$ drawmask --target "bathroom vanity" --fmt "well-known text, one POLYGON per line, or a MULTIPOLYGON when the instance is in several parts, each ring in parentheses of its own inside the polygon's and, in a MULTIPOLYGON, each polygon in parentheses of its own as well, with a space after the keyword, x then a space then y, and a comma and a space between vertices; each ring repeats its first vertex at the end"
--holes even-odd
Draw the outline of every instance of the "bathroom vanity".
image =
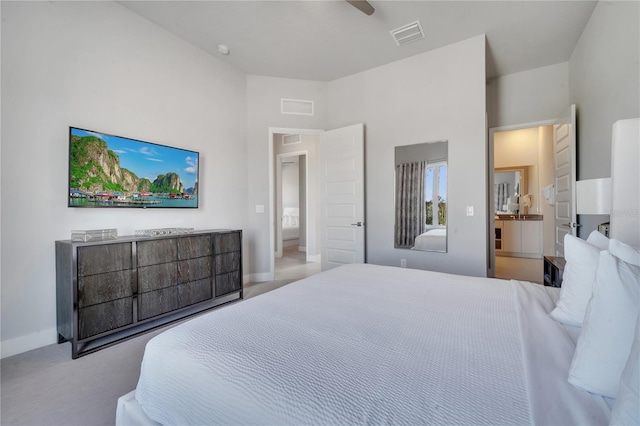
POLYGON ((499 214, 495 216, 495 251, 497 256, 505 256, 535 258, 542 258, 542 235, 543 219, 542 215, 532 214, 499 214))

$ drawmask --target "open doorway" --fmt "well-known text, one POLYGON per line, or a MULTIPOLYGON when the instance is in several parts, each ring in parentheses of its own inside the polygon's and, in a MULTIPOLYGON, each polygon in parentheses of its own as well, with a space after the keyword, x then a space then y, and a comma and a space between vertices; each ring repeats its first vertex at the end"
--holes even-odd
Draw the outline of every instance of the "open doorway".
POLYGON ((317 169, 318 145, 318 135, 322 131, 310 129, 270 129, 270 179, 271 255, 271 267, 276 281, 291 281, 307 277, 320 271, 319 226, 317 217, 318 203, 318 173, 317 169))
POLYGON ((489 276, 506 279, 515 279, 539 283, 543 282, 543 256, 554 252, 554 231, 555 209, 553 197, 554 167, 553 120, 516 126, 492 128, 489 133, 489 185, 490 245, 490 261, 489 276))

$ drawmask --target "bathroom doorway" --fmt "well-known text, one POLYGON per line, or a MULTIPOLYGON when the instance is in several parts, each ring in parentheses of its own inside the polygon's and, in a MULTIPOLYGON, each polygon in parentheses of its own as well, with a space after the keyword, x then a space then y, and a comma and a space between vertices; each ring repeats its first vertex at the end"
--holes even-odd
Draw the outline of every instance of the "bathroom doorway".
POLYGON ((490 164, 489 183, 490 227, 490 267, 487 275, 498 278, 522 280, 539 283, 543 283, 543 255, 554 253, 554 227, 555 209, 553 197, 548 196, 553 193, 554 175, 554 165, 553 122, 548 121, 525 125, 504 127, 490 129, 489 152, 490 164))

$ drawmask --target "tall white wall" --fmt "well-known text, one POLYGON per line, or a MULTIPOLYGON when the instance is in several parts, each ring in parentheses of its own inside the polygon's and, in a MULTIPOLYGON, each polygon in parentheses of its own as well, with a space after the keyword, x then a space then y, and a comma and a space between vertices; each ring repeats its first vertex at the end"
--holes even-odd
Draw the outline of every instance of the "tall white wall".
POLYGON ((54 240, 70 239, 71 229, 117 228, 120 235, 132 234, 135 229, 160 227, 245 228, 247 207, 246 76, 113 2, 1 2, 2 16, 2 131, 1 293, 2 357, 56 342, 56 322, 54 240), (200 207, 194 210, 110 209, 76 209, 67 207, 68 149, 68 126, 74 126, 200 151, 200 207))
POLYGON ((543 121, 557 118, 569 105, 569 87, 568 62, 556 64, 531 70, 507 75, 490 80, 487 88, 488 120, 490 128, 543 121))
POLYGON ((249 75, 247 79, 247 98, 248 112, 246 133, 248 149, 247 164, 250 185, 248 189, 248 221, 246 233, 250 243, 244 254, 249 268, 252 273, 251 279, 255 281, 270 280, 270 228, 273 224, 269 222, 269 128, 316 129, 326 129, 327 95, 327 83, 311 81, 249 75), (282 98, 314 101, 314 116, 281 114, 280 103, 282 98), (265 213, 256 213, 256 205, 265 205, 265 213))
POLYGON ((539 128, 535 127, 504 132, 496 132, 494 135, 494 168, 500 168, 521 167, 525 168, 527 184, 527 188, 521 188, 521 195, 529 194, 533 196, 532 206, 526 211, 531 214, 538 214, 540 211, 539 170, 539 128))
MULTIPOLYGON (((569 60, 570 96, 571 102, 577 104, 578 126, 578 165, 577 172, 579 180, 606 177, 611 177, 611 148, 612 126, 616 120, 640 117, 640 1, 600 1, 594 10, 569 60)), ((578 229, 581 236, 585 237, 601 223, 608 220, 608 216, 589 216, 581 215, 578 220, 582 226, 578 229)))
POLYGON ((282 164, 282 204, 284 208, 288 207, 299 208, 299 166, 297 162, 293 164, 282 164))
POLYGON ((329 129, 361 122, 365 123, 366 225, 367 261, 371 263, 400 266, 400 258, 407 258, 407 267, 481 276, 486 276, 487 224, 487 167, 485 129, 485 37, 482 35, 445 47, 337 80, 329 83, 328 105, 329 129), (438 140, 448 140, 448 192, 448 253, 419 252, 394 248, 394 148, 399 145, 407 145, 438 140), (465 206, 474 206, 475 216, 466 216, 465 206))

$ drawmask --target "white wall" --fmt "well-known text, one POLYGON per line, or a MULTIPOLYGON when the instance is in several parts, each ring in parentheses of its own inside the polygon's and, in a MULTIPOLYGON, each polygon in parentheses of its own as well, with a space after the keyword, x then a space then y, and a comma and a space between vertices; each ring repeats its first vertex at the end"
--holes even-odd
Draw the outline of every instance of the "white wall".
POLYGON ((248 221, 246 232, 249 245, 243 254, 248 262, 248 270, 252 271, 252 280, 257 281, 274 279, 269 275, 270 267, 270 226, 268 210, 269 202, 269 128, 316 129, 325 129, 327 104, 326 97, 327 83, 311 81, 249 75, 247 79, 247 103, 248 107, 247 130, 248 155, 247 160, 249 185, 248 192, 248 221), (310 100, 315 102, 315 116, 280 114, 280 98, 310 100), (265 213, 256 213, 256 205, 265 205, 265 213))
POLYGON ((365 123, 366 225, 367 262, 399 266, 401 258, 406 258, 408 267, 486 276, 487 242, 487 187, 486 178, 487 168, 485 128, 485 38, 484 35, 334 81, 329 83, 329 129, 361 122, 365 123), (394 248, 394 146, 448 139, 449 179, 448 253, 416 252, 394 248), (475 206, 475 216, 466 217, 465 206, 475 206))
POLYGON ((490 80, 487 88, 489 128, 536 122, 557 118, 569 105, 569 85, 568 62, 556 64, 518 73, 511 74, 490 80))
POLYGON ((113 2, 2 2, 2 168, 1 265, 2 357, 56 342, 54 240, 70 239, 71 229, 117 228, 120 235, 132 234, 135 229, 159 227, 245 228, 247 205, 246 76, 113 2), (67 207, 68 149, 68 129, 69 125, 200 151, 200 208, 195 210, 77 209, 67 207))
POLYGON ((296 162, 291 164, 287 163, 285 160, 282 165, 282 202, 283 208, 299 208, 299 165, 296 156, 296 162))
POLYGON ((538 147, 539 131, 537 127, 494 133, 494 166, 497 168, 532 165, 538 163, 538 147))
MULTIPOLYGON (((520 194, 522 195, 531 194, 533 199, 531 208, 527 209, 527 213, 534 214, 538 214, 540 206, 539 177, 538 171, 539 167, 539 127, 530 128, 494 133, 494 168, 525 167, 527 186, 526 191, 522 188, 520 194)), ((513 188, 508 188, 512 192, 513 188)))
MULTIPOLYGON (((578 165, 577 172, 579 180, 611 176, 611 140, 613 123, 620 119, 640 117, 640 3, 636 1, 631 2, 619 1, 600 1, 594 10, 569 60, 570 96, 571 102, 577 104, 578 128, 578 165)), ((580 235, 585 237, 601 223, 608 220, 608 216, 590 216, 580 215, 579 222, 583 226, 579 228, 580 235)))

